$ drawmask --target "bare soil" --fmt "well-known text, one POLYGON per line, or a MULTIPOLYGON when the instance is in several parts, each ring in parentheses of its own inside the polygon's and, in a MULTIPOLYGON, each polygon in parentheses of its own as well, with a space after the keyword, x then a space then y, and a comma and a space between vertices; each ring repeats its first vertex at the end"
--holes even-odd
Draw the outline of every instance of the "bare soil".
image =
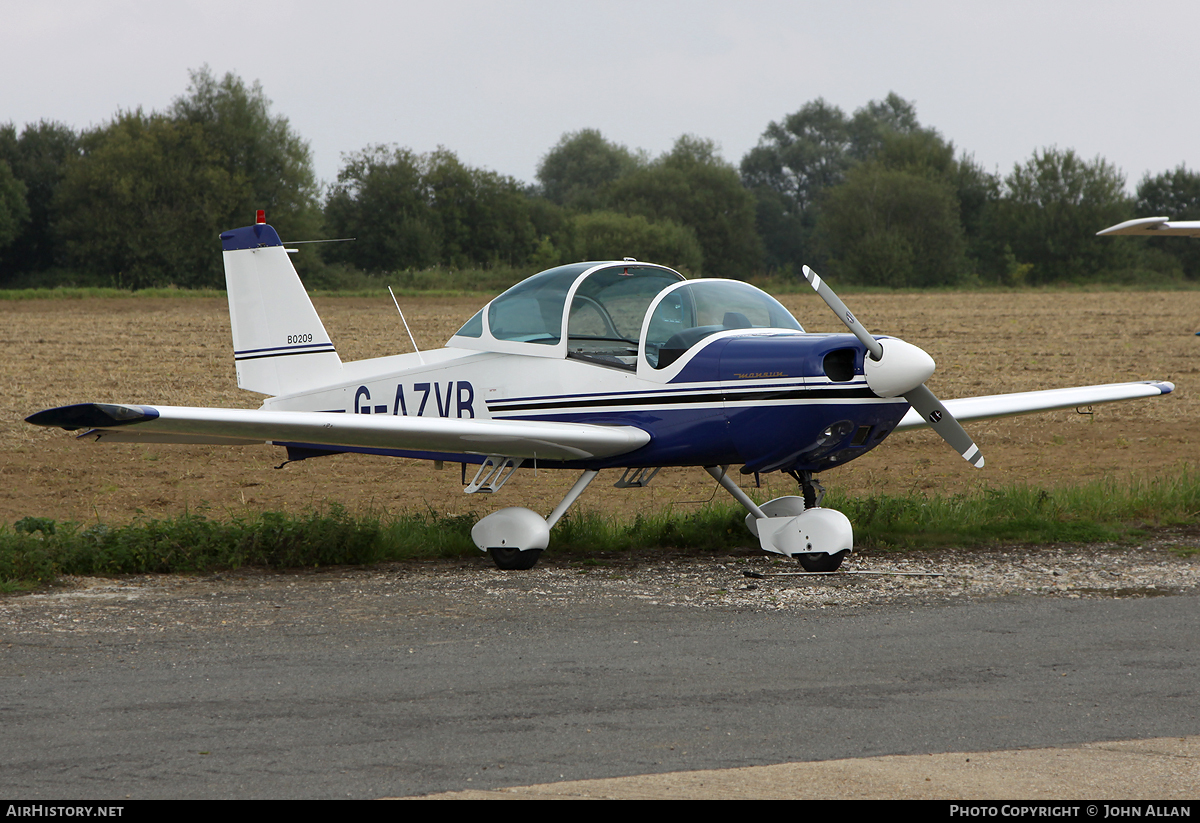
MULTIPOLYGON (((284 458, 282 449, 93 444, 24 423, 23 418, 43 408, 87 401, 256 408, 261 398, 236 387, 226 303, 215 299, 68 299, 0 302, 4 345, 9 354, 0 366, 6 390, 0 404, 0 518, 9 522, 27 515, 86 521, 124 522, 139 516, 172 516, 187 510, 209 510, 213 516, 249 509, 299 510, 338 501, 353 510, 433 509, 443 513, 486 512, 512 504, 550 511, 574 480, 574 473, 524 470, 497 495, 462 495, 457 463, 437 472, 426 462, 349 455, 315 459, 274 469, 284 458)), ((1200 452, 1196 382, 1200 292, 1026 292, 852 295, 850 303, 869 328, 901 337, 930 351, 939 365, 930 387, 942 398, 1146 379, 1172 380, 1178 389, 1168 397, 1096 407, 1092 416, 1069 411, 967 425, 988 460, 985 469, 975 471, 930 432, 898 433, 869 455, 821 477, 827 487, 839 486, 853 493, 927 491, 949 493, 1021 481, 1047 487, 1107 477, 1151 477, 1195 466, 1200 452)), ((387 297, 320 299, 317 306, 344 361, 401 352, 412 347, 387 297)), ((616 491, 602 474, 578 506, 624 516, 671 506, 688 509, 725 496, 701 470, 664 470, 647 489, 616 491)), ((487 299, 481 298, 406 298, 401 304, 420 346, 437 348, 487 299)), ((836 320, 813 294, 796 294, 782 299, 809 331, 841 331, 836 320)), ((762 478, 775 494, 794 493, 792 481, 777 474, 762 478)))

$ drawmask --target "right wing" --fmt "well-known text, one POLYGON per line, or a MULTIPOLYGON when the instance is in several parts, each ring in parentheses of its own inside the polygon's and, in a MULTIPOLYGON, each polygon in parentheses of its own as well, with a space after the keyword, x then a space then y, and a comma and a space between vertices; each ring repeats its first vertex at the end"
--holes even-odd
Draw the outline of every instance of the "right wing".
POLYGON ((1099 236, 1116 235, 1156 236, 1168 235, 1200 237, 1200 221, 1172 221, 1167 217, 1151 217, 1129 220, 1097 232, 1099 236))
MULTIPOLYGON (((998 418, 1168 394, 1175 389, 1173 383, 1162 381, 1145 381, 1036 391, 964 398, 943 401, 944 406, 960 422, 998 418)), ((930 426, 914 409, 910 409, 894 430, 896 431, 930 426)))
POLYGON ((569 460, 609 457, 636 450, 650 441, 650 433, 634 426, 607 426, 562 422, 462 419, 407 416, 109 404, 80 404, 41 411, 25 419, 31 424, 70 430, 88 429, 80 437, 94 437, 97 441, 223 445, 270 444, 336 448, 347 447, 569 460))

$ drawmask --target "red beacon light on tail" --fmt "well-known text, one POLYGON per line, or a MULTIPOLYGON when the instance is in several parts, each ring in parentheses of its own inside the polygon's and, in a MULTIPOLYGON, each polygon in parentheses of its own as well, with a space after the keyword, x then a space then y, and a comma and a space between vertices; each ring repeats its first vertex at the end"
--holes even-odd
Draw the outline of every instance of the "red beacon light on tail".
POLYGON ((265 210, 260 209, 256 211, 256 224, 266 224, 265 215, 265 210))

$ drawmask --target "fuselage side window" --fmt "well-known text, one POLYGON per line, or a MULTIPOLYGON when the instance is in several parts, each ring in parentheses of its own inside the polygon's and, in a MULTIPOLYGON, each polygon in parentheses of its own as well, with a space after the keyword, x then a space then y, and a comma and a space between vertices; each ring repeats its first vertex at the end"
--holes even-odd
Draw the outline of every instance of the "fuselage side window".
POLYGON ((561 338, 564 306, 567 292, 581 273, 588 268, 588 264, 576 264, 552 269, 533 276, 511 288, 491 302, 488 308, 488 328, 493 337, 500 340, 548 345, 557 345, 561 338))
POLYGON ((455 336, 477 338, 482 337, 483 325, 483 310, 480 310, 458 330, 455 336))

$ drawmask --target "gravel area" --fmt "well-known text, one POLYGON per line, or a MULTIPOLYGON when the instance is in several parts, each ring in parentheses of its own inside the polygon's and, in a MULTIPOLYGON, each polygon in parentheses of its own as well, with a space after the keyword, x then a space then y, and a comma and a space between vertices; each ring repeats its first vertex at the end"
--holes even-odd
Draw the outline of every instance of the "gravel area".
POLYGON ((319 624, 330 621, 370 623, 382 613, 475 614, 496 609, 570 606, 581 609, 619 599, 669 607, 769 611, 867 607, 907 604, 931 605, 1014 596, 1078 598, 1163 596, 1194 593, 1200 583, 1200 555, 1192 538, 1166 534, 1139 546, 1065 546, 852 555, 837 574, 805 575, 793 561, 765 556, 645 555, 641 557, 556 558, 549 554, 531 572, 500 572, 486 559, 382 564, 374 567, 282 572, 249 569, 208 575, 145 575, 114 578, 66 577, 59 586, 39 593, 0 597, 0 625, 9 639, 24 634, 70 632, 108 633, 213 629, 254 626, 319 624))

